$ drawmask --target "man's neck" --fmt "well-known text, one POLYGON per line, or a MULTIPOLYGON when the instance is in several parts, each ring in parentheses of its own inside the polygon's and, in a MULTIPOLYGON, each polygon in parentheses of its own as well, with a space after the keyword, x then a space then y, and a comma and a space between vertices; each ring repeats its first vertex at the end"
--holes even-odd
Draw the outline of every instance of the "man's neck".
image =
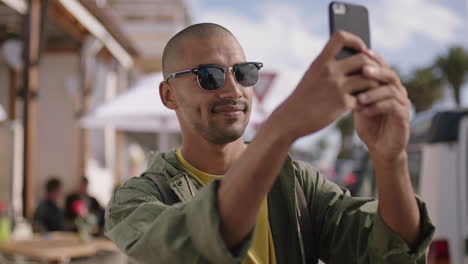
POLYGON ((55 205, 57 205, 57 199, 49 196, 47 196, 46 200, 50 202, 55 205))
POLYGON ((184 142, 182 148, 182 155, 186 161, 196 168, 208 174, 223 175, 229 169, 233 162, 239 158, 245 150, 246 146, 243 141, 242 137, 235 141, 222 145, 214 144, 206 142, 198 142, 195 144, 191 144, 188 142, 184 142))

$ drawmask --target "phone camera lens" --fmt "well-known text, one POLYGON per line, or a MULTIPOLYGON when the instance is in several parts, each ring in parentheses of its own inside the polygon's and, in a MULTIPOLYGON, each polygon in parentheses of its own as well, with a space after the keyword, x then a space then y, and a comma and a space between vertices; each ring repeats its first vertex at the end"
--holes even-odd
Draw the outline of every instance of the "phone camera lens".
POLYGON ((346 12, 346 6, 344 4, 340 3, 334 3, 332 6, 333 11, 335 14, 344 15, 346 12))

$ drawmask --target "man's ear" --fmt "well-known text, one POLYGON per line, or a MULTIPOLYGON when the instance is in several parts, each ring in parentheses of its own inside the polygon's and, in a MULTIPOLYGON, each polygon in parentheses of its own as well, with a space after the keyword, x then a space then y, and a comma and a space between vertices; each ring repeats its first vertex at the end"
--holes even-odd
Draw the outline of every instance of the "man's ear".
POLYGON ((172 88, 166 81, 162 81, 159 86, 159 93, 161 100, 166 107, 170 109, 175 110, 177 107, 177 103, 176 101, 174 92, 172 88))

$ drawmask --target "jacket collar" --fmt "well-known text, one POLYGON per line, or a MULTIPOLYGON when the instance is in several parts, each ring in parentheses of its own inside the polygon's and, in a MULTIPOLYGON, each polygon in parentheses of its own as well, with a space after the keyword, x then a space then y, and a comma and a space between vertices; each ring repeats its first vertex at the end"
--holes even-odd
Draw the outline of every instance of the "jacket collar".
POLYGON ((159 174, 164 175, 167 180, 168 185, 172 188, 180 200, 184 202, 192 200, 200 186, 192 177, 189 177, 188 173, 185 171, 177 158, 176 153, 176 148, 164 153, 160 152, 151 154, 150 163, 150 167, 147 171, 155 174, 159 174))

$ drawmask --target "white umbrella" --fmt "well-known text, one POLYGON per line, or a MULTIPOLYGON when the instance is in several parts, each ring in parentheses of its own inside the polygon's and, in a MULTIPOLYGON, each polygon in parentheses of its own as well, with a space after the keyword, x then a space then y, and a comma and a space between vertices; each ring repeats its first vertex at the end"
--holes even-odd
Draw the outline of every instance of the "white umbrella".
POLYGON ((81 119, 80 123, 83 127, 92 128, 97 128, 112 127, 118 130, 140 132, 155 132, 159 133, 159 146, 161 151, 165 151, 169 148, 168 143, 168 137, 170 132, 178 132, 180 129, 175 112, 165 107, 160 100, 158 93, 158 87, 162 77, 162 73, 156 73, 141 78, 134 87, 123 93, 123 94, 100 106, 92 112, 81 119))
POLYGON ((158 132, 165 131, 176 132, 180 130, 175 113, 175 112, 165 107, 160 100, 158 93, 158 89, 159 83, 162 79, 162 73, 158 73, 144 76, 135 86, 119 96, 100 106, 92 112, 81 119, 80 122, 82 126, 90 128, 99 128, 111 126, 119 130, 145 132, 158 132))
POLYGON ((6 120, 7 117, 5 112, 1 105, 0 106, 0 121, 2 121, 6 120))

